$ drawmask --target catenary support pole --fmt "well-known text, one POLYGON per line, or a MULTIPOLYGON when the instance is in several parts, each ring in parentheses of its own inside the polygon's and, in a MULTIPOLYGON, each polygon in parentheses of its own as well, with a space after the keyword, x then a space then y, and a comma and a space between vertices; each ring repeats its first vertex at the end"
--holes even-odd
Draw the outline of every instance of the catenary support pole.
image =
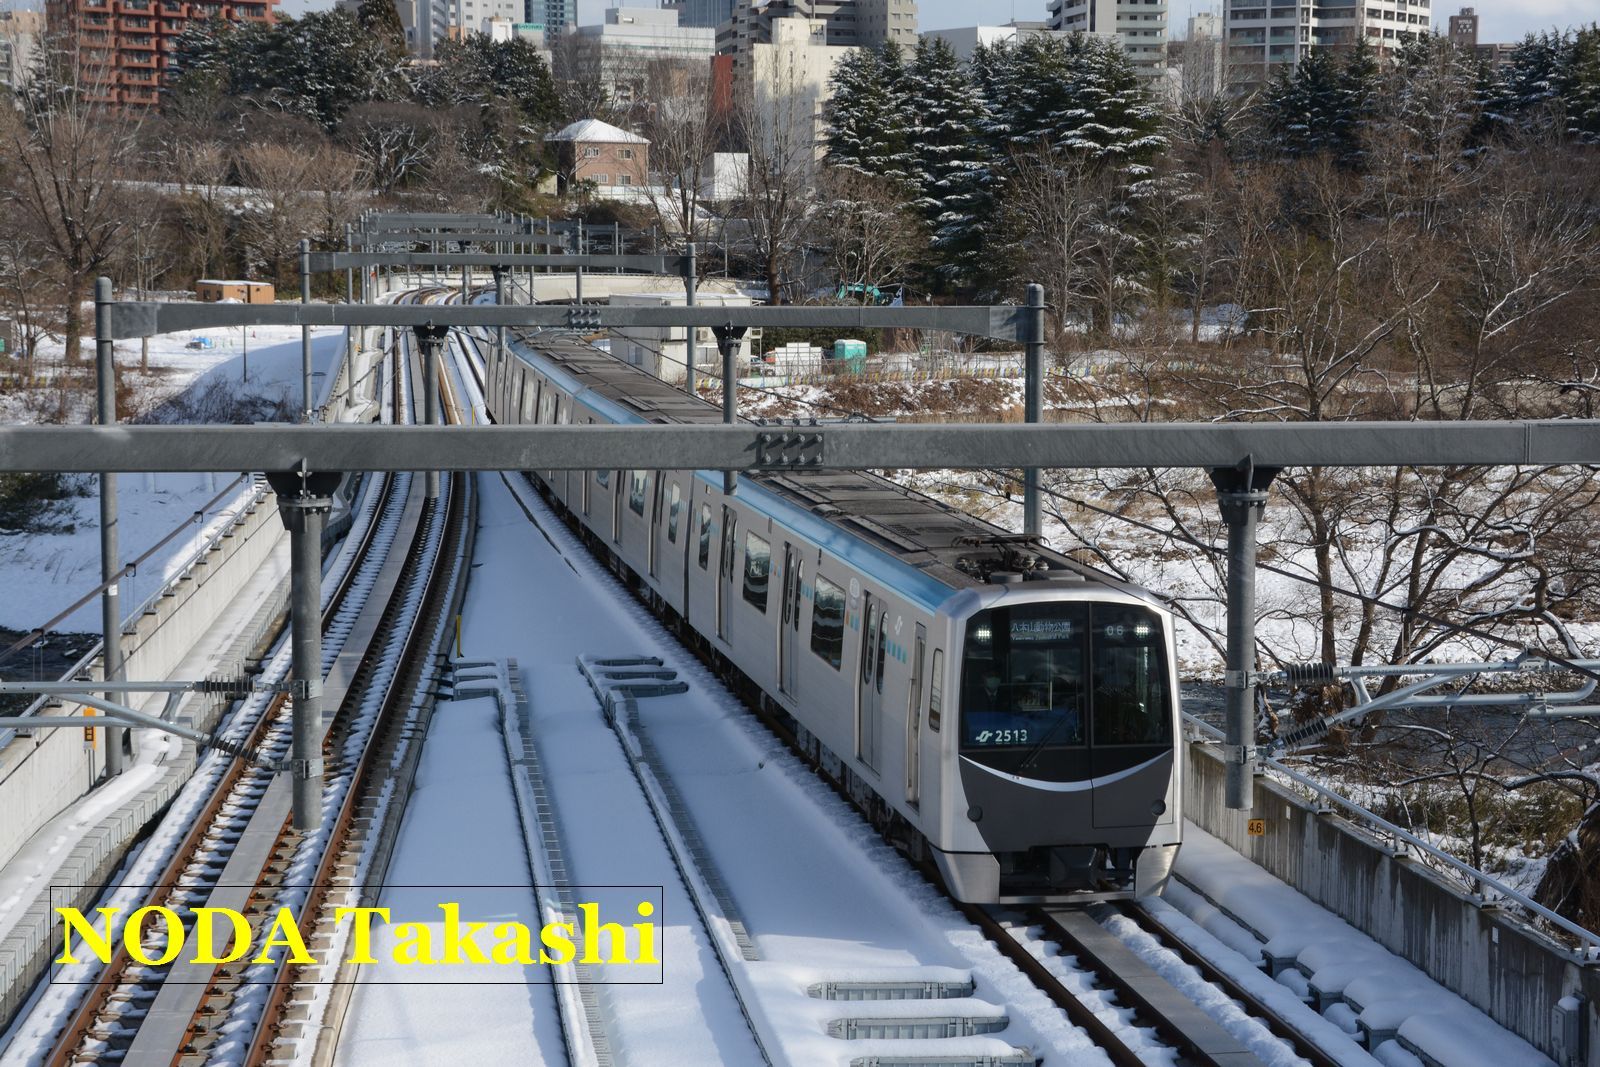
POLYGON ((340 475, 323 473, 281 472, 267 476, 277 496, 281 515, 290 535, 292 679, 292 740, 290 769, 293 777, 293 827, 302 832, 320 826, 324 765, 321 742, 323 733, 321 609, 322 533, 340 475))
MULTIPOLYGON (((494 272, 495 292, 495 300, 497 305, 504 305, 508 303, 507 294, 507 278, 506 271, 500 268, 495 268, 494 272)), ((500 325, 496 330, 497 360, 504 360, 506 352, 506 327, 500 325)))
MULTIPOLYGON (((302 422, 309 423, 313 421, 314 409, 311 327, 302 325, 301 332, 302 379, 302 422)), ((300 295, 302 304, 309 304, 311 295, 310 241, 304 238, 299 241, 300 295)))
MULTIPOLYGON (((422 326, 415 329, 422 361, 424 405, 423 421, 425 425, 432 426, 438 424, 440 399, 439 394, 443 346, 448 332, 448 327, 422 326)), ((440 472, 436 469, 429 469, 425 476, 425 498, 428 503, 436 503, 439 498, 440 472)))
MULTIPOLYGON (((115 473, 100 473, 99 480, 101 575, 105 587, 101 596, 103 647, 103 678, 111 682, 123 678, 123 654, 119 581, 113 581, 121 570, 119 544, 117 482, 115 473)), ((114 342, 111 338, 110 307, 113 300, 112 281, 107 277, 99 277, 95 283, 97 423, 108 427, 117 421, 114 367, 114 342)), ((124 768, 123 748, 126 731, 119 727, 107 727, 106 732, 106 771, 109 776, 121 774, 124 768)))
MULTIPOLYGON (((1043 285, 1028 284, 1026 294, 1027 318, 1025 352, 1025 422, 1032 424, 1039 423, 1042 418, 1043 396, 1043 371, 1045 331, 1045 295, 1043 285)), ((1024 474, 1024 534, 1031 538, 1039 538, 1042 533, 1041 494, 1041 470, 1037 467, 1027 467, 1024 474)))
MULTIPOLYGON (((692 241, 687 244, 684 275, 686 306, 693 307, 697 305, 697 253, 696 244, 692 241)), ((686 327, 685 390, 691 396, 696 394, 695 370, 696 366, 698 327, 686 327)))
POLYGON ((1248 458, 1237 468, 1214 469, 1211 473, 1224 523, 1228 528, 1225 724, 1226 807, 1236 810, 1249 810, 1253 805, 1253 776, 1256 757, 1255 736, 1255 654, 1257 527, 1268 497, 1267 490, 1278 468, 1258 467, 1248 458))
MULTIPOLYGON (((714 333, 717 339, 722 365, 723 395, 723 422, 731 426, 738 421, 738 385, 736 361, 745 329, 729 325, 715 328, 714 333)), ((737 487, 737 474, 732 471, 724 471, 724 492, 731 495, 737 487)))
MULTIPOLYGON (((353 390, 354 386, 356 353, 359 327, 346 327, 345 361, 345 378, 347 390, 353 390)), ((345 303, 353 303, 355 299, 355 270, 347 267, 345 282, 345 303)), ((346 251, 353 251, 353 226, 347 222, 344 227, 346 251)))

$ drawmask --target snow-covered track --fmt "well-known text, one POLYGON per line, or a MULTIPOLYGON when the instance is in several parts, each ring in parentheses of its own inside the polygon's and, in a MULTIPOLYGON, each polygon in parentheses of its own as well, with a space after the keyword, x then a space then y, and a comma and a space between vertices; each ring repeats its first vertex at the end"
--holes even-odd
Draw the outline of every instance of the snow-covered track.
MULTIPOLYGON (((340 877, 341 843, 349 844, 368 757, 381 751, 379 721, 401 685, 390 685, 390 675, 416 690, 428 658, 406 659, 409 671, 397 669, 412 634, 426 628, 418 620, 449 525, 460 526, 459 491, 436 510, 422 504, 420 479, 400 474, 369 483, 350 533, 326 575, 323 672, 329 675, 329 708, 338 707, 324 741, 328 768, 323 829, 302 835, 289 830, 287 781, 256 765, 233 760, 190 783, 209 792, 195 810, 173 813, 189 826, 152 888, 133 886, 141 904, 163 904, 181 911, 205 904, 241 909, 258 932, 279 906, 293 907, 308 935, 315 886, 340 877)), ((288 1002, 281 976, 245 961, 214 967, 177 960, 164 966, 142 966, 120 950, 83 997, 46 1062, 53 1067, 89 1063, 149 1065, 264 1062, 273 1043, 262 1035, 279 1033, 275 1012, 288 1002)), ((291 734, 289 700, 282 695, 245 702, 224 735, 273 763, 286 758, 291 734)), ((405 374, 392 374, 384 418, 407 421, 411 403, 405 374)), ((290 658, 284 640, 265 671, 269 681, 286 680, 290 658)), ((145 953, 158 958, 168 939, 159 924, 142 932, 145 953)))
POLYGON ((1310 1040, 1264 1001, 1257 997, 1223 969, 1179 938, 1170 928, 1148 909, 1136 902, 1116 902, 1111 909, 1135 924, 1188 966, 1194 968, 1205 981, 1220 990, 1313 1067, 1340 1067, 1341 1061, 1310 1040))

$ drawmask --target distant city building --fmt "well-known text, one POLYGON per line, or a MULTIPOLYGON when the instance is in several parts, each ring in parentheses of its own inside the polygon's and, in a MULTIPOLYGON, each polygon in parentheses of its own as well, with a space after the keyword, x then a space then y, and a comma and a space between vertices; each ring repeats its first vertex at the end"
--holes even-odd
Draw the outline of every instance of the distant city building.
POLYGON ((813 20, 823 24, 822 44, 834 47, 875 47, 892 40, 908 50, 913 49, 918 41, 916 0, 736 0, 730 21, 718 29, 717 52, 747 58, 755 45, 774 43, 774 24, 787 19, 813 20))
POLYGON ((1241 90, 1263 85, 1283 68, 1296 66, 1313 48, 1349 46, 1363 36, 1379 54, 1391 52, 1404 38, 1430 29, 1429 0, 1364 0, 1344 6, 1315 6, 1304 16, 1304 9, 1281 0, 1229 0, 1225 20, 1227 77, 1230 88, 1241 90))
POLYGON ((689 27, 707 27, 715 29, 730 21, 733 15, 736 0, 681 0, 677 4, 666 5, 677 10, 679 25, 689 27))
POLYGON ((524 21, 543 29, 548 37, 553 37, 568 28, 576 26, 577 22, 576 0, 526 0, 525 7, 524 21))
POLYGON ((1051 30, 1046 22, 1018 22, 1014 21, 1004 25, 962 27, 929 31, 922 34, 924 38, 945 40, 962 61, 969 60, 979 46, 992 47, 999 44, 1015 44, 1026 38, 1045 35, 1062 36, 1067 34, 1051 30))
POLYGON ((491 23, 502 23, 507 27, 513 27, 521 21, 525 12, 525 0, 449 0, 448 8, 447 35, 457 37, 475 33, 489 33, 491 23))
POLYGON ((1480 44, 1478 40, 1480 21, 1473 7, 1462 7, 1459 14, 1448 17, 1448 39, 1457 46, 1472 53, 1495 68, 1502 68, 1508 65, 1516 46, 1510 43, 1496 43, 1480 44))
POLYGON ((560 192, 565 193, 575 185, 590 183, 600 196, 622 199, 635 199, 647 186, 649 140, 598 120, 590 119, 579 121, 544 139, 556 148, 560 192))
POLYGON ((1206 98, 1220 94, 1226 85, 1226 63, 1223 39, 1223 21, 1220 16, 1209 12, 1203 12, 1189 17, 1185 38, 1168 41, 1168 62, 1171 73, 1169 89, 1181 97, 1206 98))
POLYGON ((24 85, 29 79, 32 64, 45 28, 45 14, 38 11, 0 11, 0 84, 15 89, 24 85))
POLYGON ((1142 76, 1152 80, 1163 76, 1166 63, 1168 36, 1166 0, 1048 0, 1049 27, 1055 31, 1112 34, 1142 76))
MULTIPOLYGON (((618 102, 629 103, 651 67, 659 74, 663 63, 705 70, 715 52, 716 31, 709 27, 687 27, 678 25, 678 11, 672 9, 623 7, 607 9, 604 24, 579 27, 576 32, 579 39, 597 48, 602 81, 618 102)), ((657 90, 664 93, 671 91, 662 83, 657 83, 657 90)))
POLYGON ((750 44, 747 61, 735 65, 735 78, 742 82, 742 89, 735 92, 735 97, 753 100, 768 136, 798 137, 811 140, 818 160, 825 150, 824 139, 827 123, 822 109, 831 96, 831 81, 838 63, 857 49, 852 46, 827 44, 828 32, 825 20, 790 17, 772 20, 769 40, 750 44))
POLYGON ((234 23, 263 23, 273 21, 278 0, 245 0, 241 2, 178 2, 174 0, 47 0, 46 19, 50 33, 63 35, 75 47, 84 98, 94 103, 115 104, 133 108, 153 107, 158 103, 160 87, 178 37, 189 26, 216 19, 234 23))

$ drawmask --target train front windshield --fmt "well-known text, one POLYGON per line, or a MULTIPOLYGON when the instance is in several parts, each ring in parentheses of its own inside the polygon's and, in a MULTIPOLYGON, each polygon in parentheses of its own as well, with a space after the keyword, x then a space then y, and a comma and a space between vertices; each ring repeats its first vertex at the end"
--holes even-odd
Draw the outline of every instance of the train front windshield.
POLYGON ((1102 774, 1145 758, 1139 750, 1171 746, 1172 719, 1162 622, 1157 613, 1140 606, 1113 603, 1049 602, 996 608, 978 613, 968 621, 962 667, 961 753, 995 769, 1027 777, 1065 781, 1102 774))

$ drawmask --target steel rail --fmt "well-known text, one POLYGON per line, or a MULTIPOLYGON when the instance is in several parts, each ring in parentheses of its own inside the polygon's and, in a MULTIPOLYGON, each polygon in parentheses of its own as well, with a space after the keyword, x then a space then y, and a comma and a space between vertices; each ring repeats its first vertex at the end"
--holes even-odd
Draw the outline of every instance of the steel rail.
POLYGON ((1206 981, 1219 988, 1265 1026, 1275 1036, 1288 1043, 1299 1056, 1315 1067, 1341 1067, 1341 1062, 1314 1043, 1262 1000, 1247 990, 1243 985, 1181 939, 1161 920, 1138 901, 1121 901, 1111 905, 1116 911, 1136 924, 1190 966, 1197 970, 1206 981))
MULTIPOLYGON (((1246 1051, 1194 1004, 1157 975, 1146 976, 1145 982, 1134 981, 1103 957, 1102 953, 1073 932, 1056 914, 1066 914, 1092 924, 1087 914, 1077 910, 1038 908, 1028 911, 1029 921, 1043 927, 1048 938, 1055 941, 1095 973, 1102 986, 1114 992, 1122 1005, 1133 1010, 1136 1018, 1151 1026, 1165 1043, 1181 1051, 1187 1061, 1211 1067, 1240 1067, 1247 1064, 1259 1065, 1259 1059, 1246 1051), (1190 1023, 1182 1022, 1158 1002, 1158 996, 1175 993, 1185 1008, 1192 1007, 1197 1018, 1190 1023)), ((1018 944, 1016 951, 1031 958, 1025 947, 1018 944)), ((1105 936, 1114 940, 1108 931, 1105 936)))

